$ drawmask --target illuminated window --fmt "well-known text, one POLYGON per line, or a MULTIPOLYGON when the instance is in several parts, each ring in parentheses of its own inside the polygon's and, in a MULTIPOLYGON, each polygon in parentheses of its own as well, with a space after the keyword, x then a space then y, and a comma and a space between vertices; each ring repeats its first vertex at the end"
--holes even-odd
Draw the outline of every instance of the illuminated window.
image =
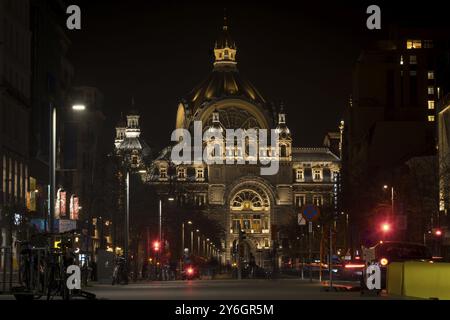
POLYGON ((429 123, 430 122, 434 122, 435 120, 435 116, 433 115, 429 115, 428 118, 429 123))
POLYGON ((252 221, 252 228, 253 232, 257 233, 261 233, 262 228, 260 216, 256 215, 254 215, 252 221))
POLYGON ((167 168, 160 168, 160 178, 163 179, 167 178, 167 168))
POLYGON ((263 229, 268 230, 269 228, 269 219, 270 218, 266 217, 263 219, 263 229))
POLYGON ((316 181, 322 181, 322 170, 320 169, 314 169, 313 172, 313 180, 316 181))
POLYGON ((186 177, 186 169, 184 168, 178 168, 178 172, 177 173, 178 179, 185 179, 186 177))
POLYGON ((241 223, 239 219, 233 219, 232 226, 233 233, 238 233, 241 227, 241 223))
POLYGON ((407 49, 418 49, 422 48, 422 41, 420 40, 407 40, 407 46, 406 44, 407 49))
POLYGON ((434 44, 433 46, 433 41, 431 40, 424 40, 424 48, 433 48, 434 44))
POLYGON ((435 101, 433 100, 428 100, 428 109, 432 110, 435 109, 435 101))
POLYGON ((435 71, 428 71, 427 76, 429 80, 431 80, 435 79, 434 72, 435 71))
POLYGON ((297 169, 296 172, 296 181, 304 181, 304 173, 303 169, 297 169))
POLYGON ((428 93, 429 95, 433 95, 434 93, 434 87, 432 86, 428 86, 428 93))
POLYGON ((313 204, 317 206, 322 206, 323 204, 323 197, 320 195, 314 195, 313 198, 313 204))
POLYGON ((306 196, 304 195, 295 195, 295 205, 298 209, 299 208, 305 205, 306 203, 306 196))
POLYGON ((206 203, 206 195, 204 194, 196 194, 194 197, 194 201, 196 206, 201 207, 205 205, 206 203))
POLYGON ((196 171, 196 179, 200 180, 204 179, 204 169, 202 168, 197 168, 196 171))
POLYGON ((417 56, 415 55, 411 55, 409 58, 409 63, 412 64, 417 64, 417 56))

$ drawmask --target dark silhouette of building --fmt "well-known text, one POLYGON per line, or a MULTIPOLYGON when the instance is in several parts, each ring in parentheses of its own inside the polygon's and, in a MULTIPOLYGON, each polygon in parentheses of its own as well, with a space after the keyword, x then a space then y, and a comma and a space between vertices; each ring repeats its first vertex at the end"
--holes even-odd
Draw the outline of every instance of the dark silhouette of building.
MULTIPOLYGON (((429 162, 426 166, 429 171, 428 176, 435 175, 436 149, 437 138, 436 131, 438 101, 449 88, 448 76, 449 66, 448 62, 449 44, 448 30, 433 30, 393 27, 384 36, 384 40, 373 41, 362 51, 354 68, 353 90, 349 103, 345 111, 343 166, 345 186, 345 206, 353 222, 355 243, 380 239, 376 231, 381 219, 389 209, 385 208, 378 214, 374 214, 374 209, 382 203, 389 202, 390 196, 383 192, 383 184, 394 188, 394 210, 397 217, 391 222, 395 225, 392 237, 417 241, 423 241, 423 234, 432 226, 438 213, 436 209, 437 201, 423 206, 420 216, 414 216, 411 202, 401 189, 402 181, 413 174, 414 168, 410 166, 414 159, 425 157, 429 162), (414 232, 405 232, 418 224, 424 227, 414 232)), ((422 198, 437 198, 436 183, 432 182, 423 187, 422 198)))

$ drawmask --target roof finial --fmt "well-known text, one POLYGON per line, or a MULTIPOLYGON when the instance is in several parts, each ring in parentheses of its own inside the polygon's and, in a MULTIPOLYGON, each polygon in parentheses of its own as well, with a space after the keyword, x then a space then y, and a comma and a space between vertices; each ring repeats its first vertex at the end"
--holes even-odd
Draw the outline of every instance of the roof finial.
POLYGON ((226 8, 224 8, 224 16, 223 20, 224 19, 223 25, 223 29, 225 32, 228 28, 227 17, 226 11, 226 8))

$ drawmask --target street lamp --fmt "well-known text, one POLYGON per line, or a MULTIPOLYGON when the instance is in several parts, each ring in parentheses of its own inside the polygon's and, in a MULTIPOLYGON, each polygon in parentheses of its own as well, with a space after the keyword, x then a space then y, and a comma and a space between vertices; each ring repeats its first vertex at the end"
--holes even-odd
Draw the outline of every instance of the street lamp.
MULTIPOLYGON (((183 255, 185 247, 185 222, 183 222, 182 225, 182 255, 183 255)), ((187 221, 188 226, 189 225, 192 225, 192 221, 187 221)))
MULTIPOLYGON (((390 187, 391 191, 391 215, 393 218, 394 214, 394 187, 392 186, 390 187)), ((388 185, 384 185, 383 188, 384 190, 388 190, 389 188, 389 186, 388 185)))
MULTIPOLYGON (((49 163, 49 175, 50 179, 49 202, 49 215, 50 213, 49 222, 49 230, 52 235, 54 231, 55 206, 55 198, 56 176, 56 136, 57 130, 56 126, 57 118, 57 112, 56 105, 50 102, 50 134, 49 163)), ((72 110, 77 111, 82 111, 86 109, 85 105, 77 104, 72 106, 72 110)))
POLYGON ((197 238, 197 255, 199 256, 201 255, 200 242, 200 231, 198 228, 196 231, 197 235, 198 233, 197 238))
MULTIPOLYGON (((124 250, 125 262, 125 266, 126 274, 128 273, 128 269, 129 257, 128 259, 129 251, 129 244, 130 212, 130 169, 127 163, 126 170, 126 212, 125 233, 124 250)), ((141 169, 137 171, 142 174, 147 173, 147 171, 143 169, 141 169)))
MULTIPOLYGON (((183 266, 183 261, 185 245, 185 223, 183 220, 182 225, 182 250, 180 258, 180 270, 182 270, 183 266)), ((188 225, 192 225, 192 221, 188 221, 186 222, 188 225)))
POLYGON ((84 111, 86 108, 86 106, 82 104, 75 104, 77 105, 73 105, 72 108, 75 111, 84 111))
MULTIPOLYGON (((159 202, 159 237, 160 243, 162 240, 162 200, 160 197, 159 202)), ((169 196, 168 199, 168 201, 173 201, 175 200, 173 196, 169 196)))

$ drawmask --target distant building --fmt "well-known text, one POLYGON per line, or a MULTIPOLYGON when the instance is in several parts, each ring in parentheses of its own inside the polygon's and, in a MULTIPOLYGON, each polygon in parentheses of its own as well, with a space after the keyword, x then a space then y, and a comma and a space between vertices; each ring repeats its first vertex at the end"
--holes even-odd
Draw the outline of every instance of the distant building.
MULTIPOLYGON (((380 195, 382 184, 398 184, 399 168, 406 165, 407 161, 415 157, 426 157, 436 155, 437 132, 436 128, 438 115, 437 108, 438 101, 444 92, 450 90, 448 73, 450 66, 445 58, 449 51, 450 45, 447 30, 435 30, 404 28, 397 28, 390 29, 385 41, 374 41, 363 50, 355 66, 353 81, 353 90, 349 104, 345 112, 343 163, 345 199, 345 206, 362 234, 354 239, 367 236, 368 232, 376 228, 367 218, 380 195)), ((423 230, 416 234, 408 233, 403 236, 421 240, 437 213, 430 210, 424 213, 423 230)), ((399 215, 406 215, 407 204, 394 208, 399 215)), ((418 223, 415 219, 409 219, 408 224, 418 223)), ((399 187, 397 197, 401 197, 399 187)), ((402 232, 395 232, 398 237, 402 232)), ((401 200, 396 203, 401 205, 401 200)))
POLYGON ((139 120, 140 120, 140 116, 135 107, 133 98, 132 105, 132 110, 127 114, 126 119, 121 118, 116 128, 115 148, 115 152, 117 156, 121 157, 124 162, 124 165, 129 167, 129 169, 137 171, 140 169, 146 169, 145 159, 149 156, 151 151, 150 148, 141 136, 141 132, 139 120))
POLYGON ((111 186, 111 193, 110 198, 113 204, 110 208, 113 224, 111 231, 113 244, 116 251, 121 252, 117 248, 124 249, 125 237, 123 225, 124 226, 126 222, 126 172, 129 171, 131 180, 134 174, 142 175, 141 171, 146 171, 150 165, 151 157, 151 149, 147 144, 141 135, 140 115, 135 106, 134 98, 132 98, 130 112, 124 117, 121 115, 116 127, 116 133, 114 143, 114 150, 113 154, 109 155, 107 163, 110 178, 108 182, 111 186))
MULTIPOLYGON (((228 27, 225 23, 221 35, 215 44, 213 70, 204 82, 199 85, 184 99, 179 102, 175 127, 193 132, 194 121, 200 121, 203 125, 203 132, 210 130, 241 129, 276 129, 280 136, 274 151, 260 148, 259 157, 270 158, 275 151, 280 157, 280 168, 276 175, 260 176, 261 163, 250 164, 247 153, 243 154, 239 148, 226 148, 222 146, 218 152, 231 161, 244 160, 244 164, 207 164, 204 160, 199 163, 174 165, 170 158, 172 146, 165 148, 148 168, 148 183, 154 187, 161 198, 165 199, 174 193, 178 213, 191 214, 201 211, 210 219, 221 226, 223 233, 215 235, 219 240, 218 247, 222 261, 231 263, 236 260, 235 244, 239 237, 239 229, 246 231, 246 238, 242 246, 244 260, 255 258, 258 265, 268 267, 273 263, 272 250, 279 251, 280 256, 289 256, 288 249, 291 244, 298 241, 289 237, 281 229, 287 226, 295 229, 300 208, 306 204, 314 204, 322 208, 332 207, 335 178, 340 171, 340 161, 338 151, 339 134, 330 133, 326 140, 327 147, 311 148, 299 148, 293 146, 293 138, 288 127, 288 118, 281 105, 276 111, 271 106, 252 84, 242 76, 237 67, 237 48, 228 31, 228 27), (280 250, 283 244, 287 246, 280 250)), ((127 126, 118 126, 115 144, 118 151, 131 147, 138 153, 141 142, 134 137, 130 137, 130 114, 127 126)), ((170 225, 170 232, 178 234, 182 222, 178 225, 170 225)), ((141 159, 137 156, 131 163, 138 166, 141 159)), ((211 141, 205 144, 210 146, 211 141)))

